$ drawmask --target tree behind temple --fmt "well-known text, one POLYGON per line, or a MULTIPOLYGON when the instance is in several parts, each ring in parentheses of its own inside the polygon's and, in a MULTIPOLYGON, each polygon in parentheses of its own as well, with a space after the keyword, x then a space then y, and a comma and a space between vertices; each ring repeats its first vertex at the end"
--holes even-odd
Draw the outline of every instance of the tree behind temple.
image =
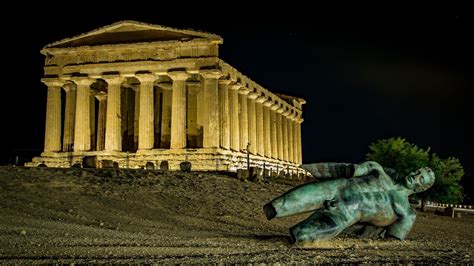
POLYGON ((423 200, 428 200, 445 203, 458 203, 462 201, 463 196, 461 187, 459 183, 461 178, 464 174, 463 167, 457 158, 451 157, 445 159, 441 159, 434 153, 430 156, 430 149, 422 149, 400 137, 379 140, 369 146, 370 151, 366 156, 367 159, 379 162, 382 166, 394 169, 403 177, 416 170, 422 167, 428 166, 435 172, 435 183, 431 188, 417 196, 423 200))
POLYGON ((415 170, 428 165, 429 159, 429 150, 424 150, 419 148, 415 145, 408 142, 404 139, 400 137, 392 138, 379 140, 369 146, 370 151, 366 156, 367 160, 377 161, 379 163, 383 166, 395 169, 403 177, 415 170))
POLYGON ((435 173, 435 184, 427 191, 423 192, 421 196, 426 198, 428 200, 445 203, 460 203, 463 199, 463 192, 459 182, 464 175, 464 171, 462 166, 458 159, 454 157, 450 157, 446 159, 440 159, 436 153, 432 154, 429 166, 435 173))

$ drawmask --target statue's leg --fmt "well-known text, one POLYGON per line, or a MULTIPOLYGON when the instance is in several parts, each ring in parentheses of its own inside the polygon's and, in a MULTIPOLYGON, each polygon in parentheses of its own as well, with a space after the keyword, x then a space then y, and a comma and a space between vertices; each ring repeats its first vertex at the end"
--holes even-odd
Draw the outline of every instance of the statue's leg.
POLYGON ((315 182, 302 185, 295 188, 274 199, 269 203, 264 206, 263 210, 269 220, 275 217, 281 217, 306 212, 313 211, 322 207, 325 201, 333 200, 338 192, 338 188, 346 180, 342 179, 338 179, 334 180, 330 180, 321 182, 315 182))
POLYGON ((347 234, 354 235, 365 238, 384 238, 385 234, 386 228, 381 226, 377 226, 369 223, 356 223, 343 230, 343 233, 347 234))
POLYGON ((319 210, 305 220, 289 229, 292 243, 296 242, 299 243, 309 243, 321 240, 331 239, 340 233, 347 227, 353 224, 356 220, 356 216, 350 213, 344 213, 339 210, 319 210))

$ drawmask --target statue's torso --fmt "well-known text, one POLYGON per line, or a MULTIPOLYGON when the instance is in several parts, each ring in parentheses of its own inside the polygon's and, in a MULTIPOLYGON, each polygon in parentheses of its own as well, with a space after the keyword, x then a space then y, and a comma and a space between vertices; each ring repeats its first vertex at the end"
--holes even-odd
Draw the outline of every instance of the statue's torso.
POLYGON ((402 194, 393 183, 389 176, 384 173, 377 174, 347 179, 344 186, 340 187, 340 193, 336 199, 339 203, 339 209, 345 212, 349 215, 358 216, 360 222, 369 222, 375 225, 382 226, 386 226, 392 224, 397 218, 394 202, 400 203, 400 201, 408 201, 407 197, 404 199, 402 194))

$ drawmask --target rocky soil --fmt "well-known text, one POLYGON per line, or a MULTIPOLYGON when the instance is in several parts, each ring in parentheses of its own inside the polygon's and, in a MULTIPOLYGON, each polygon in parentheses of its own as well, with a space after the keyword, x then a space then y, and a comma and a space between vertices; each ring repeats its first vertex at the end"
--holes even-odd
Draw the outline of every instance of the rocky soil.
POLYGON ((282 180, 268 180, 258 183, 238 180, 232 176, 216 173, 193 172, 189 173, 136 170, 94 169, 62 169, 7 167, 0 167, 0 263, 283 263, 411 263, 474 263, 474 216, 465 214, 460 218, 441 217, 430 213, 419 213, 414 227, 406 241, 389 241, 358 238, 353 236, 340 236, 333 240, 309 247, 298 247, 288 244, 288 228, 308 215, 303 215, 267 221, 261 210, 265 203, 297 184, 282 180))

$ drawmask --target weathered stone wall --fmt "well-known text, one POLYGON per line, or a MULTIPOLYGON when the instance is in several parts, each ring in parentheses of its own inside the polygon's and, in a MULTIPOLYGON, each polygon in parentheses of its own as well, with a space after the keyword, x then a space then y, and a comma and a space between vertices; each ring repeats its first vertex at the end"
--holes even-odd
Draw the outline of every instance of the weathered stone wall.
MULTIPOLYGON (((75 164, 81 164, 83 156, 97 156, 97 161, 106 160, 110 160, 118 163, 120 168, 129 168, 136 169, 145 168, 147 162, 152 162, 157 169, 162 161, 167 161, 170 170, 180 170, 180 162, 189 161, 192 163, 192 170, 198 170, 221 171, 237 172, 238 169, 247 169, 247 154, 244 153, 220 149, 184 149, 180 150, 152 150, 136 153, 116 152, 112 153, 103 151, 85 152, 81 154, 68 152, 45 154, 41 157, 35 157, 32 162, 26 164, 25 166, 36 167, 42 163, 49 167, 70 167, 75 164)), ((294 163, 286 163, 278 160, 250 154, 250 167, 256 167, 273 171, 278 173, 282 171, 286 173, 297 174, 307 172, 294 163)))

